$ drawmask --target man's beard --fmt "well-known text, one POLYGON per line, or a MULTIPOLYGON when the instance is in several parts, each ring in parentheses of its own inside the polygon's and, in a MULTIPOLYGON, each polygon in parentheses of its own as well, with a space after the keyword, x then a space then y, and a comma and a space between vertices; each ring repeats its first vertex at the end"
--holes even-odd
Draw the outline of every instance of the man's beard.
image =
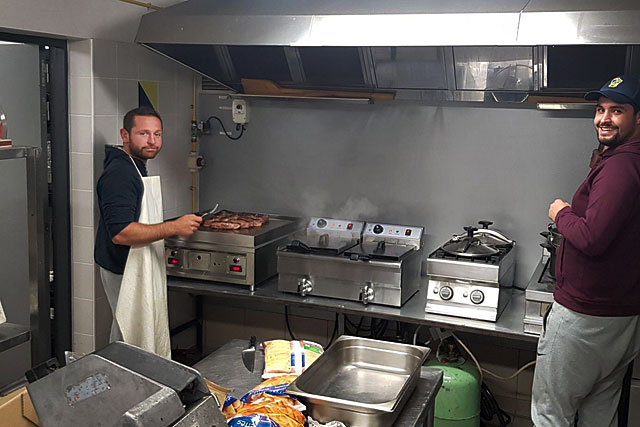
POLYGON ((160 150, 158 149, 153 152, 147 151, 141 148, 139 149, 130 145, 130 147, 129 148, 132 156, 144 161, 148 160, 153 159, 156 157, 160 150))

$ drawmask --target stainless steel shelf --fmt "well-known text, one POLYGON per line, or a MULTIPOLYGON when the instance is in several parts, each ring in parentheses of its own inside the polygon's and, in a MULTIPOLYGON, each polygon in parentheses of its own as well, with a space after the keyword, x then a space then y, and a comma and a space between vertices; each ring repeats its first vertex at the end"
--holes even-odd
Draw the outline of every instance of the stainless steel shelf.
POLYGON ((255 291, 251 292, 246 286, 173 277, 168 277, 168 286, 170 290, 187 292, 195 295, 214 296, 238 299, 249 299, 261 302, 320 309, 344 314, 364 316, 416 324, 426 325, 459 331, 499 337, 518 341, 537 342, 538 337, 524 332, 525 292, 514 289, 512 298, 497 322, 482 321, 443 315, 425 313, 427 285, 428 278, 422 275, 420 290, 400 308, 390 307, 371 304, 365 305, 359 302, 329 298, 309 296, 303 297, 296 294, 279 292, 277 286, 278 280, 277 276, 255 286, 255 291))

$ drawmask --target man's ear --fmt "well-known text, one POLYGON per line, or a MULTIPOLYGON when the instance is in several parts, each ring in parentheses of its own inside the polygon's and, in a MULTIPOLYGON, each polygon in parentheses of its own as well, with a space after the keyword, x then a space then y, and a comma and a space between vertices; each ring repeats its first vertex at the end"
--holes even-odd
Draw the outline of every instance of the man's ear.
POLYGON ((129 133, 126 129, 122 128, 120 130, 120 135, 123 142, 123 144, 128 144, 130 141, 130 137, 129 133))

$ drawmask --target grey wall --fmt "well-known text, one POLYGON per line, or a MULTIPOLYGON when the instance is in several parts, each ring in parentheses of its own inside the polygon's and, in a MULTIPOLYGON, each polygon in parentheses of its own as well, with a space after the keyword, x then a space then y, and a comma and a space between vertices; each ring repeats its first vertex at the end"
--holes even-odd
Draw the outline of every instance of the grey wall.
MULTIPOLYGON (((295 215, 322 216, 425 226, 427 253, 448 240, 452 233, 463 232, 462 227, 482 219, 494 220, 496 227, 517 241, 516 284, 525 285, 541 255, 539 232, 546 228, 548 205, 556 196, 569 200, 588 172, 589 153, 597 145, 589 112, 573 113, 550 113, 530 109, 482 108, 459 104, 435 106, 398 102, 371 105, 320 101, 274 101, 250 99, 250 122, 242 139, 234 142, 220 135, 202 137, 200 149, 208 165, 201 171, 200 204, 202 208, 218 203, 224 208, 295 215)), ((228 128, 233 129, 229 111, 218 109, 231 103, 211 94, 200 94, 200 120, 212 115, 220 116, 228 128)))
POLYGON ((17 44, 0 44, 0 108, 4 109, 8 123, 8 137, 13 140, 13 146, 41 146, 40 127, 39 47, 35 45, 17 44))

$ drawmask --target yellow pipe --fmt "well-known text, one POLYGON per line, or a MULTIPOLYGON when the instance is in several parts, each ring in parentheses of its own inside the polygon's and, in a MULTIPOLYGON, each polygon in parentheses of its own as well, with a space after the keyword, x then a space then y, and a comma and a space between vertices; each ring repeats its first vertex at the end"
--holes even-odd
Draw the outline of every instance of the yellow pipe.
POLYGON ((138 6, 145 7, 148 9, 160 10, 163 9, 162 7, 151 4, 153 3, 148 2, 146 3, 141 1, 133 0, 120 0, 120 1, 138 6))
MULTIPOLYGON (((192 173, 192 212, 196 212, 196 201, 197 179, 197 170, 192 173)), ((196 123, 196 97, 197 77, 194 72, 193 85, 193 91, 192 114, 192 123, 196 123)), ((192 138, 192 152, 197 154, 197 138, 192 138)))

